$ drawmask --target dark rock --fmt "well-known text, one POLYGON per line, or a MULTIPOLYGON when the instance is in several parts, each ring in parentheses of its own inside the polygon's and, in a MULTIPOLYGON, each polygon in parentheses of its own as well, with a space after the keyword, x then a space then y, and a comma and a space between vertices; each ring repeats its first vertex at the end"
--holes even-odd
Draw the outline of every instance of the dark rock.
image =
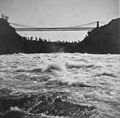
POLYGON ((56 116, 73 117, 77 117, 84 118, 82 117, 89 118, 93 113, 94 115, 94 111, 98 109, 97 108, 93 106, 87 105, 83 105, 77 104, 72 102, 68 99, 66 94, 61 92, 57 92, 53 93, 43 93, 35 95, 28 96, 26 95, 20 96, 16 96, 0 97, 0 116, 4 118, 5 115, 5 118, 13 118, 11 117, 15 116, 15 118, 21 118, 26 115, 27 116, 31 115, 29 114, 39 115, 42 113, 43 113, 48 116, 56 116))

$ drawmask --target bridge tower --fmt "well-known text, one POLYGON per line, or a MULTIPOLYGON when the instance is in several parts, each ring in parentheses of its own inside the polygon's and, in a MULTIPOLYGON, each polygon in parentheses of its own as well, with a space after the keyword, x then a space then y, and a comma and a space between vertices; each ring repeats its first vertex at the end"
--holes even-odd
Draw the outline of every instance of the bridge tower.
POLYGON ((99 28, 99 21, 97 21, 97 28, 99 28))

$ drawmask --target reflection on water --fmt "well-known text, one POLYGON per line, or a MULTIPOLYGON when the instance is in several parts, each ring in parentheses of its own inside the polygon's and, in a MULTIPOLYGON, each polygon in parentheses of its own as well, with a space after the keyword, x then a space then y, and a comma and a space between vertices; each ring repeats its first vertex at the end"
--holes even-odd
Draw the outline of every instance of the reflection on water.
POLYGON ((52 54, 24 54, 2 55, 0 57, 0 117, 11 118, 16 115, 17 116, 25 118, 69 118, 119 118, 120 114, 120 72, 119 70, 120 66, 119 62, 120 62, 120 55, 100 55, 80 54, 74 53, 76 54, 60 53, 54 53, 52 54))

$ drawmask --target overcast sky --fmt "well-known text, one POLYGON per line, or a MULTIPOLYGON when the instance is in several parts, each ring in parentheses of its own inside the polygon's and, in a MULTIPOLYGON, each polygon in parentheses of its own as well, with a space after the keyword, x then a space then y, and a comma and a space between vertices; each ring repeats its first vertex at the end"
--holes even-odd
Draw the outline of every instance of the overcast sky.
MULTIPOLYGON (((0 13, 3 13, 9 16, 9 21, 12 22, 33 26, 47 27, 50 26, 71 26, 78 25, 95 21, 101 21, 105 23, 107 23, 111 20, 119 17, 119 4, 120 6, 119 0, 0 0, 0 13)), ((68 38, 69 33, 63 33, 63 31, 61 37, 59 33, 54 33, 54 35, 58 36, 58 35, 62 38, 68 38)), ((71 34, 69 35, 75 35, 75 33, 71 34)))

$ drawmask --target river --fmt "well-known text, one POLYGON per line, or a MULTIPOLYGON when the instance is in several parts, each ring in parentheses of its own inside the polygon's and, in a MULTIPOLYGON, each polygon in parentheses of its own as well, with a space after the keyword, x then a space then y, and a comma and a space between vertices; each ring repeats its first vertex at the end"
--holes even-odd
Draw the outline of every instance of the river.
POLYGON ((40 54, 25 54, 19 53, 21 54, 1 55, 0 58, 0 118, 11 118, 19 116, 19 118, 120 118, 120 55, 110 55, 112 54, 102 55, 83 54, 75 53, 72 54, 68 53, 62 53, 40 54))

